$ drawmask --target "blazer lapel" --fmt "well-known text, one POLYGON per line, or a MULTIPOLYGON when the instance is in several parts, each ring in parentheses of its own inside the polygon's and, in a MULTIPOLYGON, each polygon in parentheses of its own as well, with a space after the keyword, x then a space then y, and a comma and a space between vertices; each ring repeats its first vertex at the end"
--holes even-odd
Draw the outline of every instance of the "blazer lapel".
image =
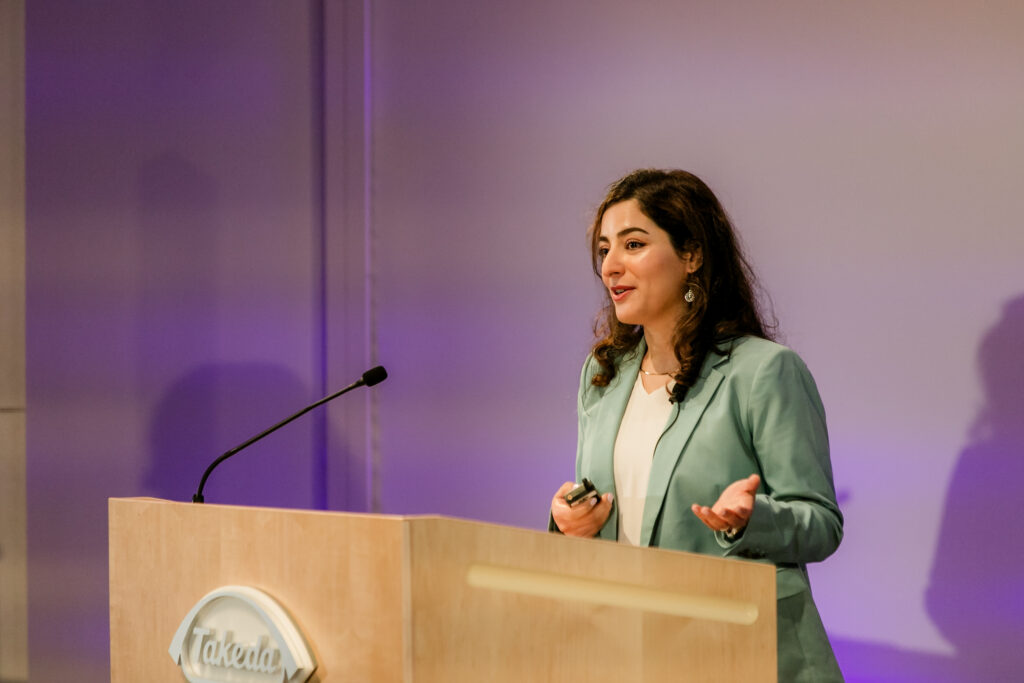
POLYGON ((615 488, 614 452, 615 446, 615 438, 618 434, 618 427, 622 422, 640 367, 640 360, 643 356, 645 348, 642 340, 638 351, 621 360, 614 378, 608 385, 596 407, 597 411, 593 418, 595 427, 593 441, 594 447, 591 464, 591 476, 600 493, 614 492, 615 488))
MULTIPOLYGON (((594 425, 592 443, 591 458, 587 468, 590 477, 599 491, 617 493, 615 489, 614 462, 614 447, 620 424, 633 389, 641 360, 646 350, 645 344, 642 339, 635 350, 620 361, 616 375, 595 407, 597 413, 592 417, 594 425)), ((611 516, 600 532, 601 537, 613 540, 617 538, 618 522, 617 523, 618 506, 613 504, 611 516)))
POLYGON ((650 545, 656 522, 660 514, 671 476, 695 427, 724 377, 725 376, 714 367, 727 360, 728 356, 721 356, 711 351, 704 360, 698 382, 692 387, 683 403, 674 405, 665 429, 656 446, 649 480, 647 497, 644 508, 640 546, 650 545))

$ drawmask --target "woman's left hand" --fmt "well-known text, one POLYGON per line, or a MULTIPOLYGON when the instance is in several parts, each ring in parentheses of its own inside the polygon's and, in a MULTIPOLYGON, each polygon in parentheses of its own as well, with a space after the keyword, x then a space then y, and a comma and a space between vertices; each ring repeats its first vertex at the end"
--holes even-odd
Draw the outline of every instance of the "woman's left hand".
POLYGON ((732 483, 724 490, 712 507, 703 506, 696 504, 692 504, 692 511, 709 528, 716 531, 738 531, 746 526, 753 511, 755 494, 760 483, 760 477, 755 473, 746 478, 732 483))

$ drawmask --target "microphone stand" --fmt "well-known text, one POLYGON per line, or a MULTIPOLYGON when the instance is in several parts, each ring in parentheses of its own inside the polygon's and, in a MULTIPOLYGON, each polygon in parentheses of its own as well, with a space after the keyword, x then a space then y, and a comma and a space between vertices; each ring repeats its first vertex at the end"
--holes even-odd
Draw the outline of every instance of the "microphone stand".
POLYGON ((192 497, 192 503, 204 503, 203 490, 206 482, 210 474, 219 464, 225 460, 317 407, 361 386, 372 386, 386 379, 387 375, 386 370, 380 365, 362 374, 361 378, 352 384, 317 401, 271 427, 252 437, 243 443, 231 449, 220 456, 210 464, 203 474, 196 493, 192 497))

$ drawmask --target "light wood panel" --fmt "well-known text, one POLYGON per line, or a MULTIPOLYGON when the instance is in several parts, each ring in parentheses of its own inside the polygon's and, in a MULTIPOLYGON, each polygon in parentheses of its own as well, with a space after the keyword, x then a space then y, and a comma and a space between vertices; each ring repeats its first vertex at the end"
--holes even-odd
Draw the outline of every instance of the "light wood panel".
POLYGON ((253 586, 273 596, 289 610, 308 639, 320 664, 317 680, 354 681, 402 681, 401 631, 402 615, 401 562, 402 526, 387 518, 259 508, 184 504, 156 500, 112 499, 109 505, 110 563, 111 681, 181 681, 181 674, 167 652, 178 625, 196 602, 215 587, 237 584, 253 586))
POLYGON ((25 398, 25 169, 24 114, 24 2, 0 0, 0 409, 24 409, 25 398))
POLYGON ((25 470, 25 415, 21 412, 0 412, 0 681, 22 681, 28 679, 27 597, 27 564, 25 470))
POLYGON ((669 551, 635 548, 599 540, 579 539, 474 522, 436 518, 417 520, 410 528, 410 539, 413 653, 417 683, 458 680, 517 681, 614 680, 643 682, 733 680, 774 682, 776 674, 775 597, 775 567, 669 551), (464 579, 471 565, 478 564, 598 580, 624 587, 660 591, 678 598, 714 598, 755 605, 760 616, 751 626, 665 615, 641 609, 553 599, 470 587, 464 579))
POLYGON ((276 597, 292 613, 311 642, 321 666, 316 680, 424 683, 459 681, 520 682, 579 680, 680 681, 741 680, 755 683, 776 681, 775 568, 768 565, 620 545, 482 523, 434 517, 413 518, 185 504, 149 499, 110 500, 110 568, 112 681, 177 681, 181 676, 166 652, 180 621, 204 594, 224 584, 254 585, 276 597), (577 590, 571 600, 470 586, 466 576, 473 565, 587 581, 619 596, 640 590, 668 595, 673 603, 691 600, 737 604, 758 617, 749 625, 667 615, 629 605, 608 606, 608 600, 591 600, 577 590))
POLYGON ((24 19, 24 2, 20 0, 0 0, 0 681, 22 681, 28 678, 26 506, 25 472, 25 266, 24 19))

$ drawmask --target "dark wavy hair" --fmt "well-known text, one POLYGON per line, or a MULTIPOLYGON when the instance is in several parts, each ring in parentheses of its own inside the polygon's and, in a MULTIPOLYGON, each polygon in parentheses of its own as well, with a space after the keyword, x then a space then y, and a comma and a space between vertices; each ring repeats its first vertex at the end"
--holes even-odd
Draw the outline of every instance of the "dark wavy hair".
MULTIPOLYGON (((632 172, 613 184, 598 209, 588 234, 594 272, 600 279, 602 260, 599 249, 601 223, 606 210, 619 202, 635 199, 643 213, 668 234, 677 254, 700 253, 701 266, 687 278, 686 289, 693 288, 695 298, 677 324, 673 342, 680 368, 673 378, 672 402, 681 402, 695 382, 708 351, 727 354, 728 342, 745 334, 773 340, 776 322, 763 317, 756 295, 757 283, 729 218, 711 189, 695 175, 681 170, 642 169, 632 172)), ((625 324, 618 320, 610 297, 606 291, 606 303, 595 324, 596 342, 591 352, 602 368, 591 380, 594 386, 607 386, 616 375, 618 361, 636 348, 644 333, 641 326, 625 324)))

